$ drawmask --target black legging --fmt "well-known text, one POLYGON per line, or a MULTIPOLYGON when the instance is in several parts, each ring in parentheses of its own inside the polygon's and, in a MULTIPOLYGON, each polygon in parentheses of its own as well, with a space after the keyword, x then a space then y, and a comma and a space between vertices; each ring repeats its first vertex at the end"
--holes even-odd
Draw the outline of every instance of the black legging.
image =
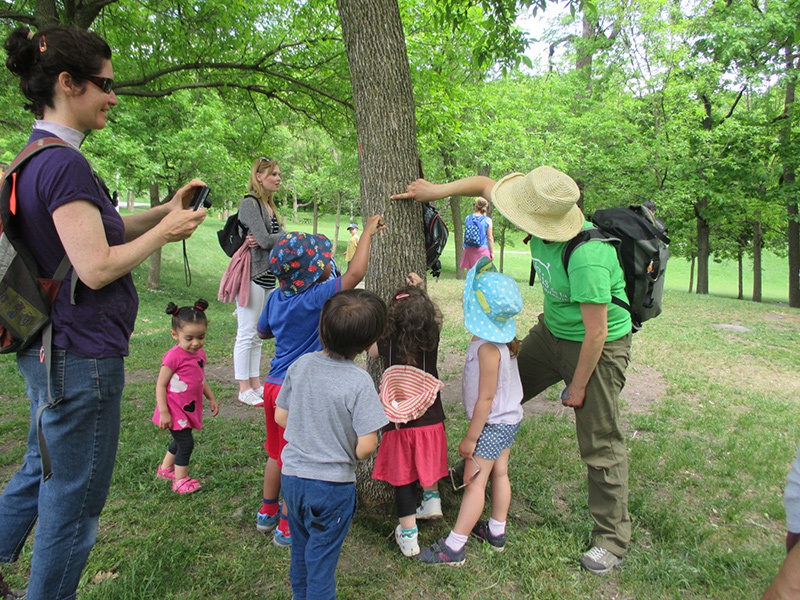
POLYGON ((179 430, 170 430, 173 440, 168 447, 168 451, 175 456, 174 465, 184 467, 189 465, 189 460, 194 448, 194 442, 192 429, 190 428, 179 430))
POLYGON ((415 515, 417 506, 417 481, 408 484, 395 487, 396 510, 398 518, 415 515))

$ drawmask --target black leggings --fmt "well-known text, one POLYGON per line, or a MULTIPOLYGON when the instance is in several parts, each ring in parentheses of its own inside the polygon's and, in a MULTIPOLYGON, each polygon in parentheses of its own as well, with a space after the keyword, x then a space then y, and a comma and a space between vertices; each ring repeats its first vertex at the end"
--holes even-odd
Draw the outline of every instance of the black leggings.
POLYGON ((395 491, 396 509, 398 518, 415 515, 417 506, 417 481, 408 484, 395 487, 395 491))
POLYGON ((175 455, 174 465, 184 467, 189 465, 189 460, 194 448, 194 442, 192 429, 190 428, 179 430, 170 430, 173 439, 168 448, 168 452, 175 455))

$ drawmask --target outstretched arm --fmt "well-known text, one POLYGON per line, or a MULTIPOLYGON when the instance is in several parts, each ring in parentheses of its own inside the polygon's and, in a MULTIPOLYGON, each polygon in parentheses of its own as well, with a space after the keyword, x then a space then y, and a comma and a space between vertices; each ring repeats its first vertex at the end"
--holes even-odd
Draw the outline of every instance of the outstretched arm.
POLYGON ((491 193, 496 181, 488 177, 482 176, 473 176, 442 184, 434 184, 422 179, 418 179, 408 185, 405 192, 392 195, 392 200, 409 199, 421 202, 431 202, 442 198, 459 195, 464 196, 491 198, 491 193))
POLYGON ((126 234, 126 244, 109 246, 100 211, 96 205, 88 201, 78 200, 62 205, 53 212, 53 221, 60 240, 80 280, 91 289, 100 289, 130 272, 158 249, 171 242, 189 238, 206 216, 206 210, 202 208, 196 211, 182 209, 184 200, 188 202, 194 187, 201 184, 197 179, 179 190, 170 202, 137 215, 125 218, 126 234))

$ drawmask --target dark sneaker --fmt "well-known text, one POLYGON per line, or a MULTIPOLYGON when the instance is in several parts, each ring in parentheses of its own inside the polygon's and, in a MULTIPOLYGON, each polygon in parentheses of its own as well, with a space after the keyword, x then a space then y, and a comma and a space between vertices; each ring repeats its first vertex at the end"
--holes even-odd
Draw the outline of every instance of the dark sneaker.
POLYGON ((449 548, 445 542, 445 538, 441 538, 430 546, 422 548, 417 556, 418 559, 427 564, 443 564, 456 567, 459 567, 465 563, 466 553, 466 545, 459 551, 455 551, 449 548))
POLYGON ((580 560, 581 566, 593 573, 598 574, 604 574, 609 572, 621 563, 622 559, 609 551, 600 547, 594 546, 590 550, 583 554, 580 560))
POLYGON ((478 521, 471 531, 471 535, 483 541, 488 543, 490 548, 498 552, 503 552, 506 544, 507 538, 505 533, 499 536, 492 535, 490 530, 486 521, 478 521))

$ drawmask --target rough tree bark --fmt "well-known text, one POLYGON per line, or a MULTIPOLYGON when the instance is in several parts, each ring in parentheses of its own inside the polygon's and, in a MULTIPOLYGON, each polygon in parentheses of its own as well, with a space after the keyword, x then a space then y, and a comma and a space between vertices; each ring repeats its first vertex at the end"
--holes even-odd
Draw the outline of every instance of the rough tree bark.
MULTIPOLYGON (((388 229, 373 237, 366 287, 386 299, 410 270, 422 274, 425 270, 422 206, 411 201, 392 202, 389 195, 405 190, 407 183, 415 179, 419 173, 413 92, 402 23, 397 0, 337 0, 353 90, 353 99, 357 132, 362 216, 381 214, 388 229)), ((370 465, 362 462, 358 472, 358 485, 361 496, 375 500, 387 501, 391 496, 389 487, 369 479, 370 465)), ((374 360, 367 366, 377 382, 379 368, 374 360)))

